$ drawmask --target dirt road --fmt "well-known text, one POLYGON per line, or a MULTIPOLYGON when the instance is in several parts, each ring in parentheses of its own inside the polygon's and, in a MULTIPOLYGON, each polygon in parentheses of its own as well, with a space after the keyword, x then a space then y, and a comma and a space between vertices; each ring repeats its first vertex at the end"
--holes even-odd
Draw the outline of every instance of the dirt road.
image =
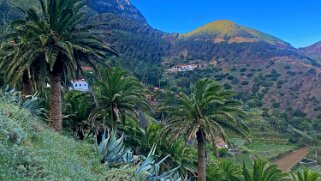
POLYGON ((287 172, 291 170, 295 165, 307 156, 309 151, 308 147, 304 147, 296 150, 289 154, 282 157, 277 160, 273 161, 273 163, 279 166, 282 171, 287 172))

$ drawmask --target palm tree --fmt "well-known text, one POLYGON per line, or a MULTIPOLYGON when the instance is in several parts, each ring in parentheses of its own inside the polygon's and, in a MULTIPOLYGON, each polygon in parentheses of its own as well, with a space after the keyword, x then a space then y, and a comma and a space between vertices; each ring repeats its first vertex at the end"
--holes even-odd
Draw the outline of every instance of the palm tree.
MULTIPOLYGON (((39 61, 35 60, 29 67, 30 68, 23 71, 17 72, 17 68, 22 68, 23 65, 19 65, 21 66, 16 68, 11 68, 16 61, 24 55, 24 53, 30 50, 30 47, 34 46, 29 39, 31 34, 30 32, 19 29, 18 28, 14 34, 10 34, 8 38, 8 42, 2 43, 0 50, 0 59, 1 57, 0 68, 1 72, 4 76, 6 82, 10 84, 11 86, 16 87, 22 83, 22 96, 32 95, 32 84, 36 85, 36 80, 37 76, 35 74, 41 66, 39 61)), ((13 25, 14 27, 14 22, 13 25)))
POLYGON ((241 174, 241 168, 237 165, 235 163, 228 161, 222 160, 218 163, 215 163, 213 166, 208 169, 208 174, 207 176, 209 181, 238 181, 241 174))
POLYGON ((91 117, 94 119, 101 119, 104 121, 104 125, 107 125, 107 119, 114 131, 116 128, 117 122, 124 122, 126 119, 126 117, 138 117, 138 113, 139 109, 149 109, 146 101, 145 92, 144 86, 135 78, 130 76, 126 76, 126 72, 120 68, 115 68, 106 70, 101 73, 102 79, 95 82, 94 89, 97 97, 98 107, 92 111, 91 117))
POLYGON ((224 90, 221 85, 209 79, 201 79, 196 84, 189 96, 183 93, 180 94, 177 103, 167 106, 163 108, 168 114, 166 125, 163 132, 163 135, 172 135, 173 140, 182 135, 187 141, 196 137, 198 145, 198 180, 202 181, 206 179, 206 153, 205 148, 206 140, 213 144, 214 149, 216 150, 215 141, 217 137, 219 137, 228 142, 228 138, 226 133, 226 129, 234 132, 245 138, 247 138, 245 131, 248 131, 246 127, 238 118, 246 114, 240 107, 241 103, 232 99, 234 92, 224 90))
POLYGON ((91 66, 95 69, 96 62, 104 63, 101 61, 105 57, 106 53, 116 54, 116 51, 109 46, 104 44, 98 37, 94 36, 91 31, 94 26, 90 26, 82 27, 81 24, 84 16, 83 7, 88 3, 84 0, 39 0, 41 7, 40 12, 32 8, 25 11, 26 19, 14 22, 14 31, 9 36, 14 38, 19 37, 23 37, 27 38, 27 49, 21 49, 19 56, 17 56, 8 64, 8 75, 13 75, 17 79, 21 79, 23 74, 27 71, 35 70, 35 66, 41 67, 40 71, 34 71, 38 77, 48 77, 51 88, 50 97, 50 117, 51 127, 58 131, 62 129, 62 103, 61 94, 62 78, 68 79, 78 77, 82 72, 81 65, 86 64, 91 66))
POLYGON ((305 170, 300 171, 295 174, 293 173, 291 174, 294 181, 320 181, 321 179, 321 178, 320 174, 317 173, 310 170, 305 169, 305 170))
POLYGON ((289 175, 285 173, 284 173, 275 165, 269 165, 268 162, 263 160, 258 159, 254 161, 253 169, 249 170, 245 164, 243 162, 243 172, 241 181, 284 181, 288 180, 287 176, 289 175))

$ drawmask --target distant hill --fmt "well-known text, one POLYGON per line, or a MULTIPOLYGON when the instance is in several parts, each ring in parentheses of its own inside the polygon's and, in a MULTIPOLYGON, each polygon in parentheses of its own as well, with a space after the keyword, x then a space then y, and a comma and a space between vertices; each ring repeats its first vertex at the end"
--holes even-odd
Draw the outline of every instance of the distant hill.
POLYGON ((318 42, 310 46, 305 47, 303 48, 298 49, 303 52, 302 53, 314 59, 321 61, 321 41, 319 42, 318 42))
POLYGON ((205 40, 210 41, 217 43, 225 42, 232 43, 257 42, 268 42, 266 43, 281 45, 286 46, 290 46, 289 44, 277 38, 267 34, 247 27, 241 26, 233 22, 226 20, 222 20, 207 24, 189 33, 185 34, 180 37, 184 38, 188 38, 205 40))

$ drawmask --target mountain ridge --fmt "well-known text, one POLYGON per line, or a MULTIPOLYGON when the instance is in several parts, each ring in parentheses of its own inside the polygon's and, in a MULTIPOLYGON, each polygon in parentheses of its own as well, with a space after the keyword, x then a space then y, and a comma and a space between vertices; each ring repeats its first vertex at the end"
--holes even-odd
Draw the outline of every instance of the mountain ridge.
POLYGON ((309 46, 300 48, 299 49, 302 53, 310 57, 319 61, 321 61, 321 41, 318 42, 313 44, 309 46))
MULTIPOLYGON (((222 69, 222 71, 207 70, 208 74, 188 73, 173 75, 173 80, 163 84, 169 87, 188 89, 195 81, 194 74, 199 78, 206 75, 237 91, 245 97, 243 102, 248 102, 255 97, 260 97, 260 100, 254 100, 256 105, 270 113, 277 110, 286 112, 287 116, 292 116, 297 108, 306 113, 308 118, 316 118, 320 115, 321 105, 321 86, 318 82, 321 76, 320 63, 301 51, 291 46, 284 41, 262 32, 241 26, 229 21, 225 21, 218 23, 223 25, 218 34, 226 34, 230 36, 226 40, 215 42, 211 36, 182 37, 182 35, 163 32, 155 29, 147 23, 146 19, 142 14, 130 1, 122 0, 112 0, 108 1, 98 0, 92 0, 85 23, 93 23, 97 21, 102 21, 108 24, 103 30, 107 33, 111 32, 113 36, 102 37, 105 41, 110 43, 120 52, 120 57, 108 60, 111 65, 122 66, 130 71, 144 83, 159 86, 159 81, 167 76, 164 69, 183 64, 208 64, 215 61, 216 69, 222 69), (226 29, 226 27, 232 27, 233 31, 226 29), (108 8, 100 10, 103 6, 108 8), (102 5, 99 3, 108 3, 102 5)), ((15 2, 25 2, 20 0, 15 2)))

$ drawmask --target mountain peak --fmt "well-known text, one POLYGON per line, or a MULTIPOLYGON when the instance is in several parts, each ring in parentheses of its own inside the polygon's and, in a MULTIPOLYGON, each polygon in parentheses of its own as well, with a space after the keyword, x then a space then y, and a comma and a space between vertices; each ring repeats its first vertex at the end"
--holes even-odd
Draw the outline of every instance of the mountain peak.
POLYGON ((273 36, 264 33, 257 30, 238 25, 234 22, 227 20, 220 20, 213 22, 209 23, 193 31, 186 34, 182 35, 183 38, 192 38, 200 40, 212 41, 215 43, 225 42, 232 43, 255 42, 265 42, 270 44, 287 45, 287 43, 273 36))
POLYGON ((89 7, 91 7, 91 8, 99 13, 109 13, 119 15, 128 18, 140 21, 140 22, 147 23, 146 19, 145 18, 139 10, 132 4, 130 0, 89 0, 89 7))
POLYGON ((236 23, 229 20, 217 20, 219 21, 215 21, 208 24, 223 26, 232 26, 236 25, 236 23))

